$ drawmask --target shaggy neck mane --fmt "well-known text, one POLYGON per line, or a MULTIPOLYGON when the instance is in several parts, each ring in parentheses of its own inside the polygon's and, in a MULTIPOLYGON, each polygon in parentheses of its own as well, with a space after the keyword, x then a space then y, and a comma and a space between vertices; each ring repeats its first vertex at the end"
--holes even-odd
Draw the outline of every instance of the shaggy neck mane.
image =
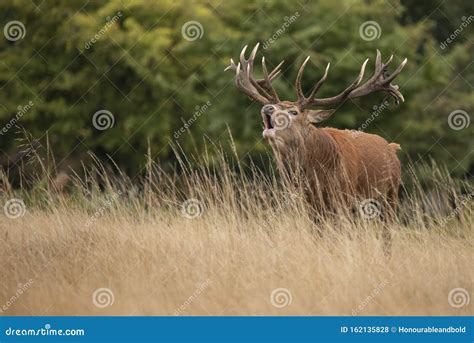
POLYGON ((312 167, 320 175, 332 171, 337 165, 340 153, 338 146, 333 138, 327 133, 321 129, 310 127, 306 138, 307 151, 304 157, 305 167, 312 167))
POLYGON ((300 137, 301 141, 299 144, 295 142, 283 150, 275 149, 274 150, 277 161, 284 170, 289 171, 302 170, 310 180, 315 178, 321 183, 328 184, 338 172, 337 169, 340 165, 340 156, 341 154, 339 146, 331 135, 321 129, 310 126, 300 137))

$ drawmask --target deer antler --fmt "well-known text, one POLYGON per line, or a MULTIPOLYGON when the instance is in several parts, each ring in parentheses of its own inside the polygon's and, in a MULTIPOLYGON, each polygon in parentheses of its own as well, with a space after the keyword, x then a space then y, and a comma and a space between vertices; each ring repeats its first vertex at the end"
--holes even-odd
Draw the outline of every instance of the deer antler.
POLYGON ((240 62, 236 65, 232 59, 230 61, 230 65, 223 71, 231 70, 235 70, 236 74, 235 81, 237 88, 251 98, 263 104, 277 103, 280 101, 276 92, 271 83, 275 79, 281 74, 281 67, 284 61, 280 62, 268 75, 264 57, 262 57, 262 66, 264 77, 263 79, 255 79, 252 74, 253 72, 253 63, 260 43, 257 43, 251 53, 249 58, 245 60, 245 52, 247 48, 247 44, 242 50, 240 56, 240 62))
POLYGON ((407 62, 406 57, 403 61, 392 74, 388 75, 386 69, 393 59, 393 54, 386 63, 382 63, 380 51, 377 51, 374 74, 364 84, 360 85, 364 75, 366 65, 369 59, 366 59, 362 65, 358 77, 343 91, 338 95, 328 98, 315 99, 315 95, 326 79, 330 64, 327 65, 325 72, 323 76, 314 87, 309 97, 304 96, 301 86, 301 82, 302 76, 305 66, 309 59, 309 57, 304 61, 298 73, 296 81, 296 87, 298 98, 298 102, 302 108, 313 106, 335 105, 350 99, 361 97, 376 92, 383 91, 389 93, 395 100, 398 105, 400 99, 403 103, 404 99, 397 85, 392 85, 391 82, 403 69, 407 62))

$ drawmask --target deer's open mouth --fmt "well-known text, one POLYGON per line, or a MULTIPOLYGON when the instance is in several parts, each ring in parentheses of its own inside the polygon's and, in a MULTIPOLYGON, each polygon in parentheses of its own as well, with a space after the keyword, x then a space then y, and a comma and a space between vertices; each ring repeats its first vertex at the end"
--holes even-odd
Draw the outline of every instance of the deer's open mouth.
POLYGON ((263 123, 264 126, 262 134, 264 138, 269 139, 275 139, 275 129, 273 125, 271 120, 271 116, 267 114, 262 113, 263 123))
POLYGON ((263 122, 264 126, 264 131, 266 130, 273 129, 273 126, 271 120, 271 116, 267 114, 262 113, 263 122))

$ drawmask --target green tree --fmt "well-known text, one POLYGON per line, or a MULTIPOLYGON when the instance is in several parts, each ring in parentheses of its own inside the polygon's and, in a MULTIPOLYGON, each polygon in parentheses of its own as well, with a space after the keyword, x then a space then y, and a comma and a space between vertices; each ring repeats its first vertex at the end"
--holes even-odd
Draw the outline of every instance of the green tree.
MULTIPOLYGON (((283 75, 275 83, 281 98, 295 99, 294 81, 298 67, 308 54, 312 57, 304 75, 304 87, 309 90, 320 77, 327 62, 332 64, 328 80, 321 91, 322 96, 335 95, 353 80, 365 58, 372 58, 367 73, 372 71, 376 48, 380 49, 384 57, 394 54, 393 67, 407 56, 409 63, 397 80, 407 101, 398 107, 392 104, 364 129, 401 144, 407 158, 431 157, 447 165, 453 173, 464 175, 474 164, 472 149, 472 126, 453 131, 448 124, 448 115, 458 109, 470 114, 474 106, 472 60, 472 30, 465 30, 445 49, 440 49, 440 40, 446 32, 435 30, 437 17, 424 18, 421 4, 407 2, 403 4, 418 9, 414 12, 395 1, 354 1, 344 0, 295 2, 291 1, 178 1, 112 0, 107 2, 53 1, 38 5, 28 0, 16 0, 0 3, 0 22, 4 27, 11 21, 20 21, 26 29, 25 37, 16 41, 0 38, 0 120, 5 125, 17 116, 18 108, 32 101, 34 105, 12 124, 23 127, 40 140, 47 133, 57 159, 79 160, 90 150, 103 159, 108 155, 133 174, 141 169, 149 140, 154 155, 163 161, 173 161, 170 141, 178 144, 187 152, 202 152, 205 146, 204 135, 217 142, 229 139, 225 131, 230 128, 239 153, 258 157, 266 148, 261 139, 260 104, 252 103, 235 89, 232 74, 223 70, 231 57, 236 59, 243 45, 261 42, 265 47, 258 56, 265 55, 270 68, 285 59, 283 75), (114 125, 104 131, 93 126, 93 115, 103 109, 113 114, 114 125), (373 21, 381 28, 374 39, 364 39, 359 32, 362 24, 373 21)), ((360 128, 385 97, 377 94, 344 105, 326 125, 344 128, 360 128)), ((18 150, 17 130, 12 128, 2 133, 0 147, 6 156, 18 150)), ((461 12, 451 9, 448 18, 454 18, 461 12)))

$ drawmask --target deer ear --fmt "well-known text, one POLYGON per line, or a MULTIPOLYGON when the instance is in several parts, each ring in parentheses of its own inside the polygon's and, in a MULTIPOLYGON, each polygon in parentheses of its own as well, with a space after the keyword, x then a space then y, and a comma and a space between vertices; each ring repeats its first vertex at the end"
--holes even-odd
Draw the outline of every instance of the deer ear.
POLYGON ((335 111, 334 109, 330 109, 328 110, 309 110, 307 116, 309 122, 313 124, 317 124, 329 118, 335 111))

